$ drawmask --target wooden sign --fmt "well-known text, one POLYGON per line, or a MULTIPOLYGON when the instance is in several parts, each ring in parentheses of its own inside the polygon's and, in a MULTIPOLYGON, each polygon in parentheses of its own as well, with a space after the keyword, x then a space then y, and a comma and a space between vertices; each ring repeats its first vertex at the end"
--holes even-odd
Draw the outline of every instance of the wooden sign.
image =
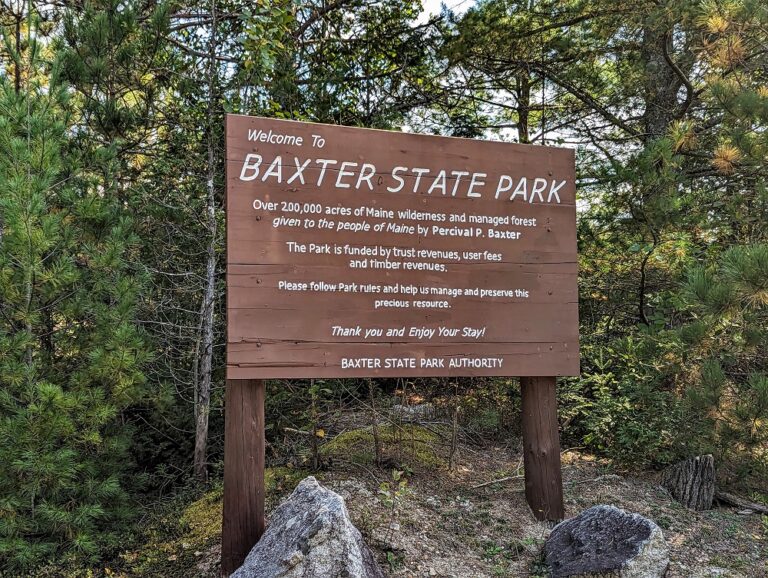
POLYGON ((231 115, 227 119, 227 378, 232 379, 428 376, 531 376, 579 374, 574 154, 573 150, 401 133, 231 115))
POLYGON ((575 186, 574 154, 572 150, 390 132, 231 115, 227 116, 227 374, 222 575, 235 571, 264 530, 264 379, 381 376, 520 376, 526 498, 536 519, 556 521, 564 517, 555 376, 579 374, 575 186))

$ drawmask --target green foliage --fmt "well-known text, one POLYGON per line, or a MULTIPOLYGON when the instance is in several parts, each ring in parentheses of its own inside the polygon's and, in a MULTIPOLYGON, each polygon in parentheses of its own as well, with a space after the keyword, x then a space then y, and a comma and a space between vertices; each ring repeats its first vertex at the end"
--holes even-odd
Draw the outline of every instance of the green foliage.
POLYGON ((762 4, 748 0, 732 2, 644 3, 641 7, 598 1, 529 4, 505 0, 485 0, 446 24, 451 34, 440 49, 455 76, 447 75, 438 81, 448 98, 433 107, 432 120, 468 131, 498 130, 501 138, 541 144, 563 141, 576 146, 579 183, 580 316, 582 320, 583 378, 564 382, 561 392, 564 438, 630 465, 662 464, 701 451, 717 452, 724 480, 760 481, 766 450, 761 386, 765 368, 760 349, 765 343, 766 262, 767 178, 765 55, 761 50, 768 14, 762 4))
MULTIPOLYGON (((388 540, 397 527, 396 519, 400 509, 403 507, 408 495, 410 494, 410 490, 405 472, 397 469, 392 469, 390 481, 380 483, 378 495, 383 504, 388 508, 390 520, 388 534, 388 540)), ((388 555, 388 559, 391 568, 395 568, 392 562, 388 555)))
POLYGON ((699 265, 689 269, 677 295, 679 323, 675 328, 653 327, 635 339, 614 340, 611 345, 586 346, 583 353, 592 362, 580 380, 570 381, 564 388, 565 411, 578 426, 571 434, 581 435, 589 447, 629 465, 664 464, 679 458, 702 453, 715 453, 723 478, 760 487, 768 472, 768 377, 768 366, 764 352, 768 339, 768 304, 765 299, 766 275, 766 244, 729 247, 712 266, 699 265))
POLYGON ((285 42, 295 18, 290 4, 284 0, 268 0, 243 9, 242 18, 245 22, 243 48, 246 54, 244 65, 246 72, 250 73, 251 80, 262 79, 268 75, 278 63, 281 56, 285 54, 287 48, 285 42))
POLYGON ((583 442, 591 449, 609 457, 622 466, 645 467, 666 463, 674 458, 679 450, 675 443, 677 427, 681 419, 681 412, 674 393, 663 388, 663 376, 654 367, 647 365, 645 360, 659 352, 648 350, 655 346, 651 343, 628 339, 611 346, 585 350, 588 356, 594 354, 595 365, 586 370, 580 380, 570 380, 561 386, 560 397, 565 407, 565 413, 574 424, 565 436, 574 436, 573 443, 583 442))
POLYGON ((686 361, 683 372, 685 388, 686 420, 682 425, 685 432, 702 449, 712 448, 740 479, 761 479, 768 475, 768 365, 764 353, 768 338, 765 328, 768 321, 768 244, 733 246, 725 251, 713 267, 698 266, 689 272, 683 293, 684 303, 692 317, 690 325, 682 327, 681 338, 691 334, 687 327, 693 326, 697 337, 694 341, 681 339, 680 346, 686 361))
POLYGON ((269 22, 265 23, 263 14, 251 13, 247 26, 260 34, 258 42, 254 42, 252 33, 246 45, 256 47, 247 59, 266 64, 274 59, 274 64, 265 75, 268 81, 258 109, 271 116, 376 128, 391 128, 402 124, 407 111, 423 101, 423 93, 430 88, 424 82, 433 67, 434 48, 439 38, 431 27, 413 27, 413 20, 420 14, 420 2, 413 0, 395 0, 379 3, 351 0, 337 10, 329 9, 328 3, 313 1, 292 5, 293 17, 286 15, 286 2, 273 2, 281 7, 269 13, 269 22), (264 38, 280 40, 276 50, 274 43, 264 46, 264 38))
POLYGON ((76 158, 65 154, 60 92, 17 94, 4 82, 0 99, 3 120, 0 139, 6 151, 0 169, 3 217, 3 242, 0 254, 0 290, 3 315, 0 336, 2 386, 0 436, 9 442, 0 447, 0 457, 5 465, 0 481, 4 497, 0 547, 13 567, 26 567, 53 551, 60 540, 70 550, 92 555, 97 551, 98 527, 107 519, 125 515, 125 496, 118 481, 125 455, 125 433, 113 429, 120 410, 141 397, 143 345, 130 316, 137 286, 125 272, 125 257, 135 239, 126 236, 129 223, 76 176, 76 158))
POLYGON ((115 178, 110 169, 113 154, 94 149, 94 155, 85 155, 72 143, 73 103, 66 85, 59 82, 60 68, 45 69, 39 55, 39 45, 33 40, 25 54, 28 80, 19 89, 6 77, 0 78, 0 146, 5 153, 0 160, 0 435, 0 460, 5 464, 0 475, 0 555, 4 568, 14 572, 25 571, 47 557, 93 559, 106 547, 113 547, 120 522, 131 517, 132 509, 125 482, 131 463, 129 450, 132 428, 123 420, 127 409, 146 403, 148 390, 143 368, 151 354, 134 316, 143 278, 133 262, 139 242, 130 213, 115 195, 115 178))
POLYGON ((404 471, 393 469, 391 473, 391 481, 381 482, 378 493, 383 503, 389 508, 393 515, 400 503, 408 493, 408 480, 404 475, 404 471))
MULTIPOLYGON (((208 266, 219 273, 223 255, 223 112, 236 112, 382 128, 405 126, 425 132, 577 146, 583 377, 562 382, 559 393, 564 440, 633 467, 660 466, 693 453, 715 452, 722 480, 765 488, 768 420, 768 244, 768 91, 765 87, 767 10, 760 0, 618 3, 603 0, 529 3, 507 0, 476 1, 462 17, 445 9, 441 17, 418 25, 419 1, 288 2, 188 4, 129 0, 89 0, 75 5, 49 5, 42 14, 28 14, 25 2, 0 7, 0 355, 0 439, 13 441, 0 445, 0 561, 16 575, 49 557, 82 567, 116 544, 116 529, 130 516, 137 489, 162 493, 187 476, 192 454, 195 404, 202 378, 201 343, 208 266)), ((275 459, 320 467, 320 458, 375 463, 373 428, 352 429, 327 442, 322 427, 343 406, 377 403, 375 387, 407 397, 431 399, 437 409, 452 408, 472 438, 506 436, 517 429, 519 396, 509 380, 459 380, 384 381, 369 390, 366 380, 292 381, 269 385, 267 429, 275 459)), ((398 466, 443 467, 434 432, 410 425, 378 427, 381 454, 398 466)), ((210 462, 221 466, 224 276, 214 274, 210 462)), ((184 529, 213 540, 216 499, 194 505, 184 529)), ((172 566, 169 549, 144 566, 161 572, 172 566)))
POLYGON ((117 150, 140 142, 142 135, 136 131, 149 130, 158 91, 162 86, 157 60, 160 47, 158 39, 168 32, 168 4, 140 0, 87 0, 79 10, 70 10, 65 13, 63 30, 57 48, 60 76, 83 96, 77 108, 82 120, 91 129, 86 133, 90 138, 97 137, 103 146, 93 150, 91 154, 112 157, 112 163, 100 163, 114 170, 133 156, 124 153, 115 158, 117 150))

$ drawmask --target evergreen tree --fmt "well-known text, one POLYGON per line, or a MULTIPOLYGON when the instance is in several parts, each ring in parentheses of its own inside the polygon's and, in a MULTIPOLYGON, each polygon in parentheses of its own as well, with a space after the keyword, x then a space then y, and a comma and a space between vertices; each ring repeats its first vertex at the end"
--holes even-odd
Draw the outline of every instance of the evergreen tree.
MULTIPOLYGON (((697 282, 716 283, 713 295, 732 296, 730 276, 761 269, 743 255, 757 255, 766 241, 768 92, 765 88, 765 5, 755 0, 622 3, 480 0, 460 18, 449 18, 443 51, 453 72, 435 80, 447 94, 436 118, 463 130, 466 124, 485 132, 498 129, 503 137, 541 144, 565 143, 578 147, 580 275, 580 314, 582 321, 582 379, 570 382, 564 395, 571 435, 596 450, 633 464, 662 464, 698 451, 717 451, 723 465, 737 465, 739 474, 764 470, 761 349, 749 346, 762 323, 754 297, 745 305, 716 313, 702 304, 686 279, 687 270, 707 271, 697 282), (711 331, 692 347, 698 326, 711 331)), ((723 478, 737 470, 721 467, 723 478)))
POLYGON ((0 560, 1 567, 15 573, 31 567, 46 557, 91 557, 115 540, 116 522, 131 516, 131 505, 123 483, 130 464, 129 449, 131 430, 123 421, 124 411, 146 399, 146 383, 141 367, 149 360, 145 341, 135 322, 136 301, 143 281, 131 264, 138 246, 129 209, 108 187, 73 145, 72 102, 57 70, 45 67, 41 58, 44 47, 36 41, 31 24, 25 52, 14 55, 25 67, 21 85, 0 76, 0 200, 0 440, 0 560))
POLYGON ((768 244, 734 246, 727 250, 713 267, 697 266, 690 271, 685 286, 683 302, 691 314, 690 322, 679 330, 680 357, 685 360, 686 414, 681 426, 681 445, 689 447, 692 452, 715 452, 721 462, 730 465, 738 480, 759 483, 768 477, 768 359, 764 353, 768 344, 768 244))
POLYGON ((434 22, 416 23, 422 3, 412 0, 395 0, 381 4, 354 0, 336 4, 314 1, 306 2, 296 5, 294 19, 286 21, 286 30, 279 37, 281 49, 274 52, 273 65, 264 73, 266 90, 256 95, 262 97, 244 102, 245 111, 283 118, 376 128, 390 128, 400 126, 410 109, 432 101, 425 81, 435 70, 431 59, 439 37, 434 22))

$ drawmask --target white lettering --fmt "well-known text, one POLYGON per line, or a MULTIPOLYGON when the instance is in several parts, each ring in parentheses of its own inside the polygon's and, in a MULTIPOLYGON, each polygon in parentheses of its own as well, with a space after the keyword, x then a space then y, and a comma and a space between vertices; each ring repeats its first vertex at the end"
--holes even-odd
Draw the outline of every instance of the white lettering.
POLYGON ((527 198, 527 177, 522 177, 518 183, 517 187, 510 198, 510 200, 514 200, 518 195, 522 196, 524 202, 527 198))
POLYGON ((468 197, 473 197, 478 198, 482 196, 482 194, 473 190, 475 186, 485 186, 485 181, 480 179, 484 179, 488 175, 485 173, 473 173, 469 186, 467 194, 468 197))
POLYGON ((287 180, 287 184, 292 183, 298 177, 302 185, 306 184, 305 183, 303 175, 303 171, 304 171, 311 161, 311 159, 307 159, 304 163, 300 164, 300 158, 294 157, 295 162, 296 170, 292 176, 287 180))
POLYGON ((320 165, 323 165, 317 182, 317 186, 321 186, 328 164, 337 164, 338 161, 334 160, 321 159, 317 159, 315 162, 320 165))
POLYGON ((273 175, 277 177, 277 182, 280 183, 282 182, 282 175, 281 156, 277 156, 270 165, 268 169, 261 178, 262 182, 266 181, 268 177, 273 176, 273 175))
POLYGON ((534 202, 534 198, 537 194, 541 202, 545 202, 541 194, 542 191, 546 190, 547 184, 547 180, 543 178, 535 178, 533 183, 530 197, 528 201, 530 203, 534 202))
POLYGON ((370 190, 372 191, 373 187, 371 179, 375 175, 376 167, 372 164, 364 163, 361 168, 356 184, 355 189, 359 189, 362 182, 366 181, 370 190), (370 172, 366 173, 367 168, 370 172))
POLYGON ((259 173, 259 168, 263 160, 261 155, 251 153, 246 156, 241 171, 240 180, 245 181, 250 181, 256 179, 259 173), (254 171, 251 175, 245 175, 248 170, 254 171))
POLYGON ((403 189, 404 183, 404 179, 397 174, 399 172, 407 171, 407 167, 398 166, 393 169, 391 173, 392 177, 400 182, 398 188, 388 187, 387 190, 394 193, 398 192, 403 189))
POLYGON ((513 179, 507 175, 501 175, 499 179, 494 199, 498 199, 501 193, 508 191, 512 188, 513 183, 513 179))
POLYGON ((412 172, 416 174, 416 179, 414 183, 413 192, 416 193, 421 179, 423 174, 429 173, 429 169, 423 168, 412 168, 412 172))
POLYGON ((446 195, 446 170, 441 170, 434 180, 433 183, 428 190, 427 193, 431 195, 435 189, 440 188, 442 189, 442 194, 446 195))
POLYGON ((453 188, 451 195, 452 196, 456 196, 458 186, 462 176, 470 175, 469 174, 469 172, 463 171, 452 171, 451 174, 456 176, 456 181, 453 188))
POLYGON ((359 164, 358 163, 345 161, 346 162, 342 162, 336 181, 336 188, 350 188, 350 184, 341 182, 344 177, 349 176, 353 176, 355 172, 346 171, 345 167, 349 166, 350 168, 355 167, 359 164))
POLYGON ((555 188, 555 182, 553 179, 551 186, 548 197, 547 202, 551 202, 553 195, 557 200, 558 205, 561 201, 558 192, 566 183, 566 180, 561 181, 555 188))

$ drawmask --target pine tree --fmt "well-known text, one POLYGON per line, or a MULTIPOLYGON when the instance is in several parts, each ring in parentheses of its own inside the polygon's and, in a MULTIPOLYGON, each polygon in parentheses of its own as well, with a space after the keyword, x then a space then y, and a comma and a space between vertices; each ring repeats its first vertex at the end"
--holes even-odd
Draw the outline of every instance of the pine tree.
POLYGON ((148 361, 147 346, 135 322, 135 307, 142 280, 130 264, 137 246, 129 209, 115 195, 107 194, 102 181, 73 144, 73 116, 69 92, 56 67, 48 69, 40 55, 48 48, 35 40, 34 16, 27 14, 29 35, 23 50, 15 54, 17 65, 25 63, 20 85, 0 75, 0 194, 0 440, 0 560, 0 569, 18 573, 51 556, 89 558, 114 541, 115 522, 131 516, 131 504, 122 482, 131 462, 128 454, 131 430, 122 423, 122 414, 147 396, 142 366, 148 361))
POLYGON ((737 245, 725 251, 717 264, 711 267, 699 266, 689 272, 683 299, 691 315, 691 322, 680 329, 680 347, 687 362, 686 399, 688 412, 683 425, 682 437, 693 452, 716 452, 721 462, 729 465, 738 478, 745 481, 764 481, 768 475, 768 363, 765 353, 768 338, 768 244, 737 245))

